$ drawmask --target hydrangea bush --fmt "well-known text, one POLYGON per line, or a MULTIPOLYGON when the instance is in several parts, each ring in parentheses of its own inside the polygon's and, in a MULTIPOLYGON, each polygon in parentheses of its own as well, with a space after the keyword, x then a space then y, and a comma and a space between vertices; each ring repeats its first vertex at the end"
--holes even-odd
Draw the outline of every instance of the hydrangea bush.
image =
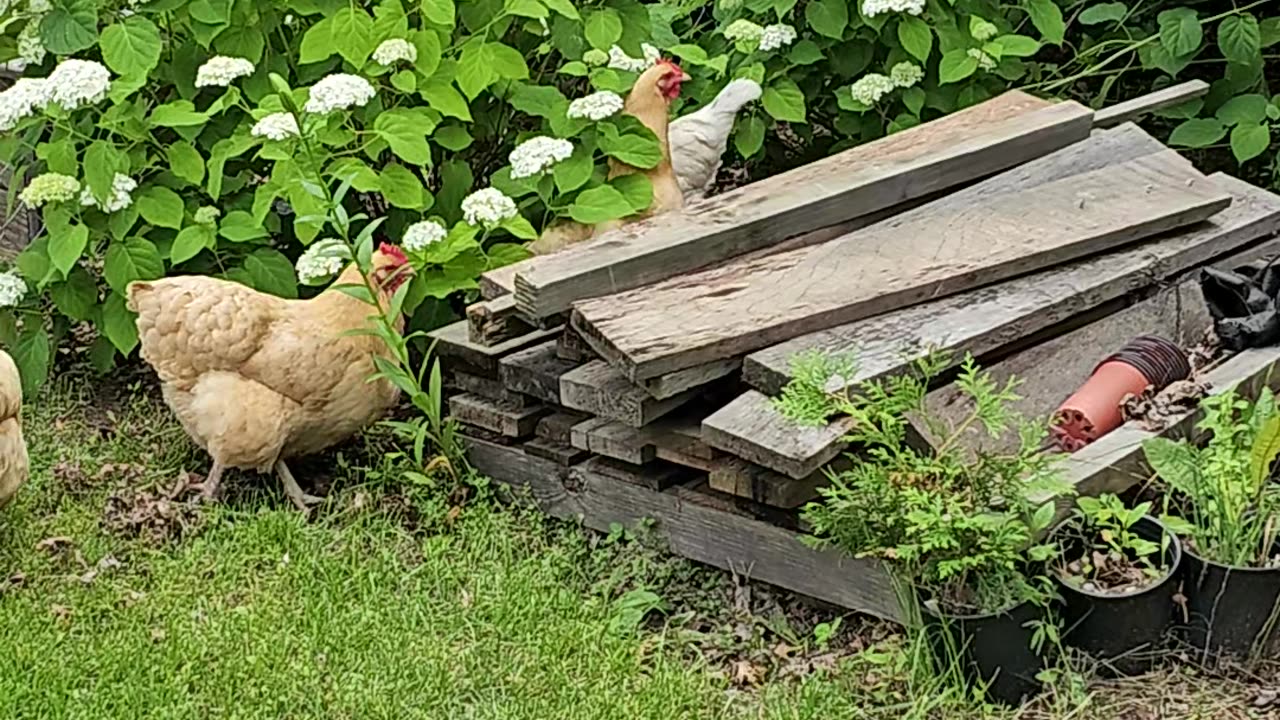
POLYGON ((1263 50, 1280 41, 1276 17, 1259 17, 1266 0, 1205 12, 1156 4, 1072 0, 691 0, 379 0, 12 0, 0 2, 0 60, 24 76, 0 95, 0 158, 24 178, 9 199, 38 210, 45 229, 0 282, 0 334, 34 387, 64 337, 95 338, 89 356, 104 369, 138 343, 122 292, 130 281, 183 273, 211 273, 289 298, 314 293, 350 255, 350 244, 325 242, 337 197, 344 216, 378 219, 377 236, 404 245, 418 271, 403 306, 417 330, 448 320, 484 270, 524 258, 523 244, 559 216, 591 224, 643 211, 652 193, 642 174, 607 181, 607 158, 649 168, 661 159, 656 137, 622 110, 623 98, 638 75, 663 55, 675 57, 692 77, 678 102, 680 114, 710 101, 731 77, 753 78, 765 88, 760 103, 739 115, 728 160, 758 177, 917 124, 1015 87, 1108 103, 1187 75, 1213 73, 1214 89, 1204 101, 1173 109, 1173 143, 1202 148, 1228 144, 1242 162, 1264 163, 1280 108, 1266 87, 1263 50))

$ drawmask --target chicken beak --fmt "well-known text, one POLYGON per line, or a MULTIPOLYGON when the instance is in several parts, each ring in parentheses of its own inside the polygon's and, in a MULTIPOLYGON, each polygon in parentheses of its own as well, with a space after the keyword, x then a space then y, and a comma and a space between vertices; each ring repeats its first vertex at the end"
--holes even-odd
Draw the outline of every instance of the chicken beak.
POLYGON ((689 82, 693 78, 686 73, 682 72, 680 78, 681 82, 689 82))

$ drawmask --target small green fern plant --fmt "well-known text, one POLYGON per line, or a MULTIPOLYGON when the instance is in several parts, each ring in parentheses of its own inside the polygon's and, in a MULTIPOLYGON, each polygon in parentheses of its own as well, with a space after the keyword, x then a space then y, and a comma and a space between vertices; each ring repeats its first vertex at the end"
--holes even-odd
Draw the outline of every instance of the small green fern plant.
POLYGON ((1175 441, 1165 438, 1153 438, 1144 442, 1144 455, 1152 468, 1173 492, 1171 499, 1178 513, 1165 518, 1170 527, 1192 541, 1195 551, 1213 562, 1240 567, 1266 566, 1280 540, 1280 485, 1271 480, 1271 468, 1280 451, 1280 418, 1274 393, 1265 388, 1253 404, 1243 399, 1233 390, 1202 400, 1205 416, 1195 427, 1210 436, 1202 448, 1184 440, 1175 441))
POLYGON ((830 474, 831 485, 821 490, 822 500, 808 505, 803 512, 814 530, 814 543, 832 545, 856 556, 881 558, 893 567, 899 581, 933 599, 946 611, 994 612, 1018 602, 1043 596, 1043 585, 1027 578, 1028 561, 1041 562, 1057 553, 1053 544, 1036 539, 1054 518, 1054 505, 1030 499, 1070 492, 1057 473, 1051 457, 1039 452, 1045 430, 1023 422, 1012 409, 1017 381, 999 384, 969 356, 961 363, 955 383, 971 402, 970 411, 952 425, 929 414, 924 405, 929 386, 952 362, 936 353, 917 361, 908 374, 851 385, 857 364, 850 358, 808 352, 793 359, 793 378, 775 403, 781 412, 798 423, 814 426, 837 414, 853 419, 847 438, 857 450, 850 470, 830 474), (970 452, 959 441, 966 433, 980 429, 995 437, 1017 427, 1022 442, 1014 452, 970 452), (922 423, 937 440, 931 449, 913 441, 912 421, 922 423))

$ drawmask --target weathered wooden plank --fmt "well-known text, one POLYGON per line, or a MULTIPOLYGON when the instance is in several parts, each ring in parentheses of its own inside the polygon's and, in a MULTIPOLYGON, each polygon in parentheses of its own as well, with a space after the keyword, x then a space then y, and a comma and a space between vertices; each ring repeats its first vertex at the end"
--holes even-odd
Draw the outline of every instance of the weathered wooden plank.
POLYGON ((560 404, 560 377, 578 366, 578 363, 561 359, 556 354, 556 340, 549 340, 539 344, 513 353, 499 360, 499 376, 504 387, 511 391, 528 395, 548 403, 560 404))
POLYGON ((681 413, 674 417, 664 417, 642 428, 634 428, 623 423, 602 418, 595 418, 576 425, 571 432, 571 443, 576 447, 601 455, 639 465, 659 459, 703 470, 709 469, 718 453, 701 441, 698 432, 699 415, 681 413))
POLYGON ((452 385, 462 392, 497 401, 513 407, 527 407, 533 403, 533 399, 507 390, 499 380, 476 375, 460 370, 456 370, 451 373, 453 381, 452 385))
MULTIPOLYGON (((1126 424, 1066 457, 1061 467, 1064 478, 1074 485, 1079 494, 1090 496, 1106 493, 1120 493, 1133 485, 1146 480, 1153 474, 1145 459, 1141 445, 1147 439, 1158 436, 1174 438, 1195 437, 1195 425, 1203 416, 1202 410, 1198 408, 1176 420, 1165 430, 1159 433, 1142 430, 1135 421, 1126 424)), ((1255 399, 1263 387, 1280 390, 1280 346, 1244 350, 1206 373, 1203 379, 1211 386, 1210 395, 1216 395, 1234 389, 1243 397, 1255 399)), ((1065 517, 1073 505, 1072 498, 1058 498, 1059 517, 1065 517)))
POLYGON ((579 334, 566 324, 563 331, 556 339, 556 356, 562 359, 584 364, 600 357, 582 340, 579 334))
POLYGON ((587 452, 569 445, 542 438, 536 438, 523 444, 524 453, 553 461, 562 466, 567 466, 576 464, 585 460, 590 456, 587 452))
POLYGON ((497 377, 499 359, 509 353, 552 338, 560 331, 555 329, 537 330, 492 346, 486 346, 475 343, 469 339, 468 330, 469 326, 467 320, 460 320, 427 333, 429 340, 434 341, 435 353, 448 363, 455 361, 475 370, 480 374, 497 377))
POLYGON ((693 367, 641 381, 640 385, 652 396, 657 399, 668 399, 686 391, 708 384, 736 372, 741 366, 741 358, 730 358, 693 367))
POLYGON ((513 293, 515 285, 514 279, 522 264, 530 261, 527 260, 485 272, 481 276, 478 283, 482 299, 490 300, 496 299, 513 293))
POLYGON ((1088 137, 1093 112, 1073 102, 1050 105, 1015 90, 990 101, 698 203, 681 212, 663 215, 605 234, 565 252, 524 261, 515 275, 515 294, 518 307, 529 317, 543 317, 567 310, 575 300, 638 287, 765 247, 790 237, 823 228, 921 196, 990 175, 1088 137))
POLYGON ((642 427, 676 409, 690 400, 697 394, 698 390, 690 390, 662 400, 655 398, 642 388, 635 385, 604 361, 596 360, 570 371, 560 376, 560 405, 624 423, 632 427, 642 427))
POLYGON ((468 340, 479 345, 491 346, 528 334, 537 328, 520 318, 516 309, 513 296, 507 295, 494 299, 474 303, 466 308, 466 317, 468 324, 468 340))
POLYGON ((643 465, 637 465, 607 457, 595 456, 583 462, 582 467, 585 471, 598 473, 614 479, 654 491, 660 491, 676 485, 689 482, 697 477, 697 472, 688 468, 659 461, 643 465))
POLYGON ((829 481, 824 471, 817 471, 802 479, 793 479, 758 465, 736 458, 726 458, 715 463, 709 473, 708 481, 711 488, 726 493, 747 498, 766 505, 787 509, 796 508, 818 497, 818 488, 825 486, 829 481))
POLYGON ((614 479, 583 464, 568 469, 513 449, 479 441, 469 441, 469 458, 475 469, 497 481, 528 489, 534 501, 548 514, 607 532, 614 523, 630 526, 644 519, 654 519, 656 536, 666 539, 673 553, 843 607, 891 619, 899 617, 891 579, 878 562, 850 557, 831 549, 815 550, 800 542, 798 533, 681 497, 678 487, 661 493, 614 479))
MULTIPOLYGON (((966 352, 982 355, 1138 289, 1239 249, 1260 237, 1280 231, 1280 197, 1219 172, 1209 179, 1233 196, 1232 205, 1204 223, 1170 236, 1101 256, 803 336, 748 355, 744 361, 744 380, 767 394, 777 394, 790 379, 790 362, 796 355, 812 351, 857 356, 857 371, 848 381, 853 384, 906 371, 913 360, 931 348, 951 352, 957 360, 966 352)), ((1116 153, 1125 152, 1125 146, 1108 148, 1116 153)))
POLYGON ((450 414, 459 421, 510 437, 525 437, 532 434, 540 417, 545 413, 545 409, 539 406, 529 407, 516 407, 473 395, 463 394, 448 398, 450 414))
POLYGON ((575 447, 600 455, 635 465, 642 465, 657 459, 656 446, 643 435, 642 430, 605 418, 593 418, 573 427, 571 431, 571 444, 575 447))
POLYGON ((1093 120, 1094 127, 1104 128, 1135 120, 1142 115, 1172 106, 1178 105, 1206 94, 1211 86, 1202 80, 1194 79, 1158 90, 1097 111, 1093 120))
POLYGON ((535 436, 562 444, 571 444, 571 428, 576 425, 588 419, 587 415, 561 409, 540 419, 535 429, 535 436))
POLYGON ((944 213, 922 208, 825 244, 685 276, 637 290, 580 302, 574 307, 573 324, 587 342, 634 381, 742 354, 797 336, 1086 257, 1206 219, 1229 205, 1231 199, 1171 150, 1045 184, 944 213))
POLYGON ((702 421, 702 437, 708 445, 795 479, 806 478, 839 455, 845 445, 841 441, 851 425, 851 418, 838 418, 824 426, 802 426, 787 419, 775 408, 771 399, 756 391, 747 391, 702 421))

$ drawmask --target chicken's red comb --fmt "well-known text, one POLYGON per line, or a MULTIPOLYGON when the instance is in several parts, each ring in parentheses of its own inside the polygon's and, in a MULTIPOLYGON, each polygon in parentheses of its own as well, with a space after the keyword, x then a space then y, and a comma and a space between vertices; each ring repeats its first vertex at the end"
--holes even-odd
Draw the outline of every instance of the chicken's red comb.
POLYGON ((389 256, 399 264, 408 263, 408 259, 403 249, 396 245, 388 243, 382 243, 379 249, 382 253, 389 256))
POLYGON ((681 68, 678 63, 674 60, 669 58, 661 58, 654 64, 661 65, 666 65, 670 67, 679 72, 683 72, 681 68))

